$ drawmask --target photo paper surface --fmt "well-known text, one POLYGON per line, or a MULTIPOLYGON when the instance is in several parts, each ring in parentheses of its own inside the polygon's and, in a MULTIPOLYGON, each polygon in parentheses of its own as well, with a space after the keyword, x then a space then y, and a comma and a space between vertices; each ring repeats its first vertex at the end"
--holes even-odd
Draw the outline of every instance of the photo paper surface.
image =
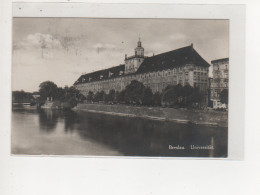
POLYGON ((11 154, 43 155, 121 156, 140 157, 228 157, 228 103, 229 81, 229 20, 219 19, 191 19, 113 18, 73 18, 43 17, 39 18, 29 17, 13 17, 12 82, 12 123, 11 154))

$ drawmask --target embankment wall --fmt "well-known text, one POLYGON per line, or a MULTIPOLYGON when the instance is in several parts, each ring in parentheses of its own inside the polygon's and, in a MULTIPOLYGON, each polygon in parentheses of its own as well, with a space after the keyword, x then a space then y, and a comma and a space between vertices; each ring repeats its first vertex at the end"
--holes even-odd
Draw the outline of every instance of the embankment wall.
POLYGON ((228 126, 228 112, 219 111, 211 110, 199 110, 177 109, 172 108, 150 107, 142 107, 122 105, 117 105, 95 104, 78 104, 75 110, 83 110, 91 112, 99 112, 109 114, 127 115, 132 116, 149 118, 154 119, 174 121, 181 122, 189 122, 197 124, 206 125, 214 125, 226 127, 228 126))

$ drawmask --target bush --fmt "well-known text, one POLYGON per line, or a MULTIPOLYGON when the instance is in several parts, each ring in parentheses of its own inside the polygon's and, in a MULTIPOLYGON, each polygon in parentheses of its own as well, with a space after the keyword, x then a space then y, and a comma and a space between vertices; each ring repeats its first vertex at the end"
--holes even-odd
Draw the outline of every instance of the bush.
POLYGON ((162 104, 169 107, 186 107, 190 108, 191 107, 195 107, 200 106, 201 103, 203 99, 203 95, 198 88, 194 88, 188 85, 184 86, 184 87, 180 85, 173 86, 169 85, 163 90, 162 97, 162 104))
POLYGON ((161 106, 161 93, 157 92, 154 94, 153 93, 152 104, 155 106, 161 106))
POLYGON ((204 96, 199 89, 200 88, 195 88, 188 85, 184 86, 178 85, 169 85, 164 89, 162 93, 157 92, 153 94, 152 90, 148 87, 146 87, 140 82, 134 80, 128 85, 127 85, 125 89, 120 92, 114 90, 110 90, 108 94, 103 91, 93 94, 89 92, 89 99, 93 96, 93 102, 99 102, 103 101, 110 104, 119 103, 124 103, 134 105, 158 106, 164 106, 176 108, 182 107, 183 108, 192 108, 196 107, 200 108, 204 96))
POLYGON ((89 91, 86 99, 87 99, 88 102, 92 102, 94 98, 94 93, 91 91, 89 91))

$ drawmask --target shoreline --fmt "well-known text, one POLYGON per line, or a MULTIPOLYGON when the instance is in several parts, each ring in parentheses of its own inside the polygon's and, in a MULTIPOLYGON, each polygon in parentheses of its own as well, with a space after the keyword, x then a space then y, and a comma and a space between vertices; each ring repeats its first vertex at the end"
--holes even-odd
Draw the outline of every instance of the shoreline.
POLYGON ((126 117, 135 117, 147 119, 151 120, 166 121, 177 122, 175 123, 191 124, 209 126, 228 127, 228 112, 220 112, 209 110, 198 110, 176 109, 172 108, 150 107, 139 107, 124 105, 116 105, 94 104, 79 104, 71 110, 78 111, 82 111, 96 113, 126 117))

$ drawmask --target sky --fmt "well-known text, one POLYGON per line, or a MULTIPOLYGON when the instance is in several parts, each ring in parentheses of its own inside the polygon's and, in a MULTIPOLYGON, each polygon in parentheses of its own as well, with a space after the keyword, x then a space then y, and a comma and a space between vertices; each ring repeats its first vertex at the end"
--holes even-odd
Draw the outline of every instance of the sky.
MULTIPOLYGON (((52 81, 60 87, 71 86, 82 74, 118 65, 124 63, 125 53, 129 56, 134 54, 134 50, 137 45, 138 38, 140 36, 144 50, 146 56, 151 56, 190 45, 192 43, 195 50, 209 63, 216 59, 229 57, 229 20, 198 20, 176 19, 108 19, 86 18, 13 18, 13 39, 12 72, 12 90, 23 90, 29 92, 38 91, 40 83, 46 81, 52 81)), ((210 69, 210 77, 212 74, 212 66, 210 69)))

